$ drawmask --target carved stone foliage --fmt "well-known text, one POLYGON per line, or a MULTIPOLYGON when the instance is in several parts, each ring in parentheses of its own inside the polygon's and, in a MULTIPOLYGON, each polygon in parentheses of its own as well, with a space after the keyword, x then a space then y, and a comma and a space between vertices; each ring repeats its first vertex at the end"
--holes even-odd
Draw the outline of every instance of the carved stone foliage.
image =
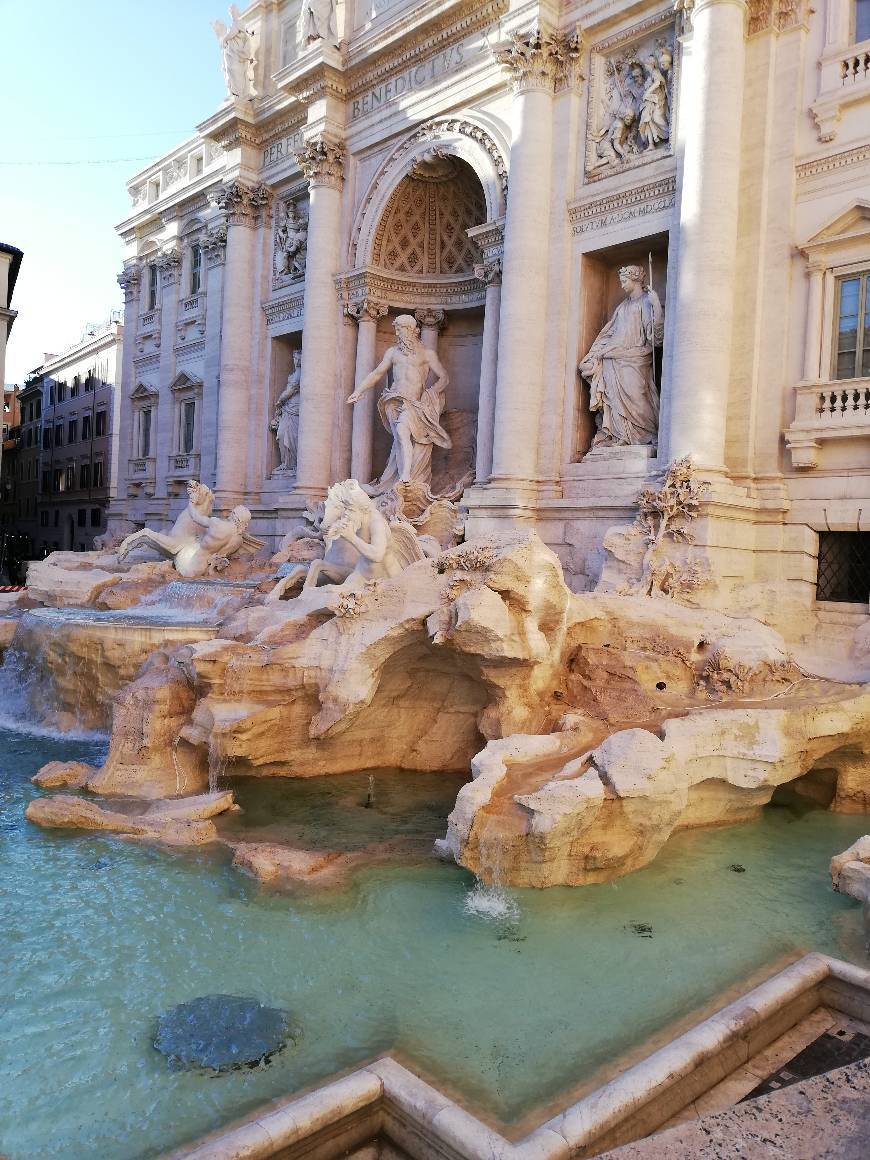
POLYGON ((471 168, 456 161, 456 171, 450 179, 439 181, 419 179, 411 175, 401 181, 389 199, 374 239, 371 262, 376 266, 400 273, 453 275, 471 272, 480 255, 477 248, 465 231, 485 221, 486 207, 482 186, 471 168))
POLYGON ((582 44, 579 33, 569 35, 536 27, 524 32, 510 34, 507 44, 495 53, 496 59, 510 74, 515 88, 519 91, 540 88, 552 91, 568 78, 581 54, 582 44))
POLYGON ((225 183, 207 194, 210 202, 224 213, 228 224, 237 224, 254 225, 262 208, 268 204, 271 194, 267 186, 263 185, 251 186, 236 180, 225 183))
POLYGON ((802 0, 748 0, 748 31, 750 36, 771 29, 781 32, 798 25, 804 17, 802 0))
POLYGON ((364 320, 377 321, 387 315, 389 308, 386 303, 370 298, 366 298, 362 300, 344 305, 344 312, 358 323, 364 320))
POLYGON ((118 284, 121 288, 124 295, 125 303, 134 302, 137 295, 141 277, 139 267, 134 264, 125 267, 117 277, 118 284))
POLYGON ((677 87, 677 60, 675 56, 675 31, 673 21, 650 28, 647 21, 640 29, 594 46, 591 55, 589 108, 586 147, 586 180, 594 180, 671 154, 674 104, 677 87))
POLYGON ((157 256, 154 263, 160 271, 163 284, 166 285, 174 283, 177 279, 179 275, 181 266, 181 258, 178 249, 170 249, 157 256))
POLYGON ((202 246, 209 266, 219 265, 225 258, 227 239, 227 225, 225 221, 217 222, 203 237, 202 246))
POLYGON ((322 136, 306 143, 295 155, 305 177, 311 186, 321 185, 340 190, 343 182, 344 157, 345 153, 343 145, 330 141, 322 136))
POLYGON ((275 240, 273 259, 273 288, 277 288, 304 277, 307 252, 308 223, 307 216, 307 205, 299 199, 291 197, 282 202, 276 216, 275 240))

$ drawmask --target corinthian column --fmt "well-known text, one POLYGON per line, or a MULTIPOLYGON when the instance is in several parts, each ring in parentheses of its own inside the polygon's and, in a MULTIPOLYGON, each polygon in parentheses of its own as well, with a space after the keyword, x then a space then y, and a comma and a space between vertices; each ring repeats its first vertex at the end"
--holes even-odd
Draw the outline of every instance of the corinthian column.
POLYGON ((304 296, 305 310, 302 337, 303 362, 300 389, 300 417, 296 491, 311 497, 322 497, 329 486, 336 407, 340 396, 339 328, 341 315, 334 280, 339 264, 344 147, 320 137, 307 143, 296 155, 310 190, 304 296))
POLYGON ((477 484, 487 483, 492 469, 493 444, 499 328, 499 319, 501 296, 502 259, 496 258, 491 261, 474 266, 475 276, 486 284, 486 293, 481 350, 481 363, 479 387, 476 442, 477 446, 475 480, 477 484))
POLYGON ((172 442, 172 428, 174 405, 170 384, 175 376, 175 356, 174 347, 178 309, 180 266, 180 252, 174 247, 161 253, 155 261, 160 273, 160 356, 158 378, 158 391, 157 426, 154 449, 152 453, 155 457, 155 495, 164 498, 167 494, 168 456, 174 449, 172 442))
POLYGON ((669 382, 665 384, 662 426, 669 460, 689 456, 700 465, 715 469, 724 468, 726 420, 731 364, 731 335, 734 307, 745 51, 745 0, 695 0, 691 34, 687 39, 687 67, 683 73, 680 98, 682 156, 678 174, 680 216, 678 264, 675 291, 668 294, 668 309, 676 319, 673 334, 669 382))
POLYGON ((510 191, 505 224, 493 448, 492 483, 527 487, 536 478, 539 427, 545 357, 548 266, 546 257, 550 213, 554 91, 557 80, 563 76, 575 47, 561 37, 535 29, 528 33, 512 36, 510 45, 497 54, 500 62, 512 74, 514 88, 510 166, 510 191))
MULTIPOLYGON (((388 313, 388 305, 366 298, 363 302, 349 304, 346 308, 347 314, 357 322, 357 339, 354 384, 354 390, 375 367, 377 323, 388 313)), ((370 390, 353 407, 351 445, 351 476, 364 484, 372 480, 373 430, 376 392, 370 390)))
POLYGON ((244 496, 247 459, 248 414, 250 409, 252 333, 255 287, 256 229, 260 220, 262 207, 268 203, 270 191, 264 186, 250 187, 238 181, 230 181, 209 197, 225 214, 226 232, 224 267, 216 452, 215 493, 219 506, 228 509, 238 503, 244 496))
POLYGON ((446 319, 445 311, 440 309, 425 308, 416 310, 414 316, 421 329, 420 335, 422 344, 426 347, 437 352, 439 332, 443 329, 446 319))

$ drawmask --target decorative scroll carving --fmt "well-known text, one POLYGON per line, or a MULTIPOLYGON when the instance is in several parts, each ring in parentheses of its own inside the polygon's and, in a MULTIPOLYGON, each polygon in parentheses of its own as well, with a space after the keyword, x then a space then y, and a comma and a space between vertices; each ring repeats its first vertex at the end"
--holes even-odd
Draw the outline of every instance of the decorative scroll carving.
POLYGON ((169 285, 175 283, 180 273, 181 260, 179 251, 176 249, 169 249, 160 254, 154 259, 154 263, 160 271, 163 285, 169 285))
POLYGON ((137 296, 140 283, 141 273, 137 264, 132 264, 127 266, 118 274, 117 279, 118 283, 122 290, 125 303, 134 302, 137 296))
POLYGON ((444 327, 446 322, 446 312, 442 309, 427 307, 415 311, 414 316, 421 328, 433 329, 437 328, 440 332, 444 327))
POLYGON ((594 47, 591 58, 589 116, 587 129, 586 180, 593 180, 618 170, 635 166, 672 153, 671 141, 676 73, 674 54, 674 26, 669 25, 638 34, 629 31, 618 45, 610 47, 611 41, 594 47))
POLYGON ((310 186, 320 185, 340 190, 343 182, 344 154, 344 145, 330 141, 322 136, 306 143, 296 154, 297 161, 310 186))
POLYGON ((224 261, 228 234, 226 221, 221 221, 213 226, 203 237, 201 245, 206 256, 208 266, 216 266, 224 261))
POLYGON ((386 303, 366 297, 362 301, 346 304, 344 308, 345 314, 353 319, 358 323, 363 320, 377 321, 387 315, 389 308, 386 303))
POLYGON ((582 42, 579 33, 569 35, 536 27, 522 33, 514 32, 509 35, 508 44, 495 52, 496 59, 510 73, 515 90, 520 91, 535 89, 554 91, 557 85, 565 81, 582 51, 582 42))
POLYGON ((267 186, 260 184, 256 186, 250 186, 233 179, 207 194, 210 202, 224 213, 228 224, 236 224, 253 225, 261 209, 268 204, 271 194, 267 186))

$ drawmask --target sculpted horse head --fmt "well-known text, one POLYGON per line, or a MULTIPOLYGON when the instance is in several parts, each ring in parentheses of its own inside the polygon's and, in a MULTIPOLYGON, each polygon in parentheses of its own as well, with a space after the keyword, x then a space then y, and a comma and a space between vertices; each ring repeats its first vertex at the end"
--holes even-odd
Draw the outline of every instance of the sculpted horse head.
POLYGON ((214 506, 215 496, 208 486, 195 479, 190 479, 187 484, 187 491, 189 503, 200 513, 207 516, 211 515, 214 506))

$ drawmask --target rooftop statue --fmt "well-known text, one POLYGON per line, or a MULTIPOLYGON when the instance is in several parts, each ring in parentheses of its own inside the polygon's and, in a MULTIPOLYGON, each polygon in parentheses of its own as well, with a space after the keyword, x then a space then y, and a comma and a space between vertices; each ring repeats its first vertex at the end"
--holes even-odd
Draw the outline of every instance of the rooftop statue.
POLYGON ((439 424, 444 405, 444 394, 449 378, 436 353, 421 343, 417 321, 411 315, 399 315, 393 323, 398 342, 387 350, 381 362, 359 385, 346 401, 355 404, 391 370, 393 378, 378 400, 378 411, 384 426, 392 435, 393 445, 385 470, 372 489, 377 493, 389 490, 397 484, 418 483, 428 488, 432 478, 432 445, 448 449, 452 444, 447 432, 439 424), (430 370, 436 377, 435 382, 427 387, 430 370))
POLYGON ((335 0, 303 0, 300 11, 299 22, 299 41, 303 46, 318 40, 325 40, 330 44, 337 47, 339 42, 336 19, 336 7, 335 0))
POLYGON ((638 445, 656 445, 658 432, 659 402, 653 367, 654 348, 663 340, 664 315, 658 295, 646 282, 643 267, 631 265, 619 270, 619 279, 626 296, 597 337, 579 365, 580 372, 590 383, 590 410, 598 415, 598 429, 591 447, 638 445))
POLYGON ((255 58, 253 48, 253 35, 239 23, 241 14, 236 5, 231 5, 229 10, 232 22, 229 30, 221 20, 213 21, 212 26, 221 46, 223 68, 228 96, 243 99, 249 99, 257 95, 255 87, 255 58))

